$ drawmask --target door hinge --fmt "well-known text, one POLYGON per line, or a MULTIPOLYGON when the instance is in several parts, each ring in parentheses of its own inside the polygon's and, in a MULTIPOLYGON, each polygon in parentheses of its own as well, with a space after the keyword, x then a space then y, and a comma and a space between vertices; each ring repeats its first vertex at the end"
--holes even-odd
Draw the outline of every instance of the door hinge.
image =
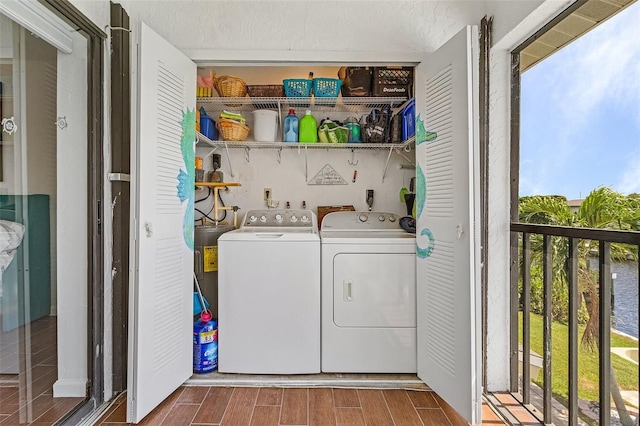
POLYGON ((101 204, 101 200, 97 200, 97 230, 98 234, 101 234, 102 216, 101 204))
POLYGON ((113 182, 114 181, 130 182, 131 180, 130 174, 120 173, 109 173, 108 176, 108 180, 113 182))

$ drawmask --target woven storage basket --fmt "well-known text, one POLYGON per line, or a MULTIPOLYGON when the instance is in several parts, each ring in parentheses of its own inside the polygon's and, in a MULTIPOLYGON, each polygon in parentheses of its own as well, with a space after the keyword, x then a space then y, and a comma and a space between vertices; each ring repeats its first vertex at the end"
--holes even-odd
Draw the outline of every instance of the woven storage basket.
POLYGON ((250 97, 284 97, 284 85, 248 85, 247 90, 250 97))
POLYGON ((215 86, 216 90, 221 97, 244 97, 247 95, 247 91, 246 84, 242 78, 234 76, 219 76, 215 81, 215 86))
POLYGON ((216 125, 218 129, 223 140, 228 141, 244 141, 248 136, 250 131, 249 127, 243 124, 233 120, 220 118, 216 125))

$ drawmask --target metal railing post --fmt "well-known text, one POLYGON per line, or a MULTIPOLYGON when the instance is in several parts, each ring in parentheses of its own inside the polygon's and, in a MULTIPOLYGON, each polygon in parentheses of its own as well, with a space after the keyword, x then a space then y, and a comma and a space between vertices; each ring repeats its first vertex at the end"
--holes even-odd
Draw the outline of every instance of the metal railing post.
POLYGON ((611 243, 606 241, 600 241, 599 248, 599 379, 599 400, 600 408, 599 425, 606 426, 610 425, 611 411, 611 407, 610 400, 611 396, 610 377, 610 327, 611 305, 611 292, 610 249, 611 243))
POLYGON ((578 420, 578 308, 579 304, 578 281, 578 239, 573 238, 569 238, 568 245, 568 261, 569 299, 569 352, 568 369, 569 425, 576 425, 578 420))
POLYGON ((523 233, 522 247, 523 255, 523 269, 522 273, 523 277, 522 312, 523 319, 522 320, 522 334, 523 338, 522 351, 522 390, 523 404, 530 404, 530 383, 531 379, 530 374, 530 355, 531 351, 530 344, 530 325, 531 283, 530 264, 531 266, 530 239, 529 233, 523 233))
POLYGON ((553 279, 552 268, 552 237, 548 235, 543 235, 543 291, 544 295, 543 308, 543 408, 543 416, 545 425, 553 423, 552 416, 552 385, 551 381, 552 355, 552 283, 553 279))

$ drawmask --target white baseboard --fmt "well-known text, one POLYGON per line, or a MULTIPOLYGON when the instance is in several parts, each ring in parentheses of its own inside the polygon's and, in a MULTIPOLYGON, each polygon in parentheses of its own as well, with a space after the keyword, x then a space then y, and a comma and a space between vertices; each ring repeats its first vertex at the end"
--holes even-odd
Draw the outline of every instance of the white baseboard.
POLYGON ((61 397, 86 397, 87 379, 59 379, 54 383, 53 388, 53 394, 54 398, 61 397))

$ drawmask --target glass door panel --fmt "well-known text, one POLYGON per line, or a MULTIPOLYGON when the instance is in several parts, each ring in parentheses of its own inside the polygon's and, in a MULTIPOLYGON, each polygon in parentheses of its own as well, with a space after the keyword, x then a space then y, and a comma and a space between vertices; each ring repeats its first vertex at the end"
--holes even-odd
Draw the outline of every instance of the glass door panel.
POLYGON ((10 424, 53 423, 86 399, 88 378, 87 320, 88 316, 87 290, 89 281, 87 270, 88 223, 87 158, 87 42, 84 36, 68 27, 67 36, 72 38, 72 52, 63 52, 52 46, 41 33, 37 36, 0 13, 0 114, 2 121, 0 144, 0 421, 10 424))

